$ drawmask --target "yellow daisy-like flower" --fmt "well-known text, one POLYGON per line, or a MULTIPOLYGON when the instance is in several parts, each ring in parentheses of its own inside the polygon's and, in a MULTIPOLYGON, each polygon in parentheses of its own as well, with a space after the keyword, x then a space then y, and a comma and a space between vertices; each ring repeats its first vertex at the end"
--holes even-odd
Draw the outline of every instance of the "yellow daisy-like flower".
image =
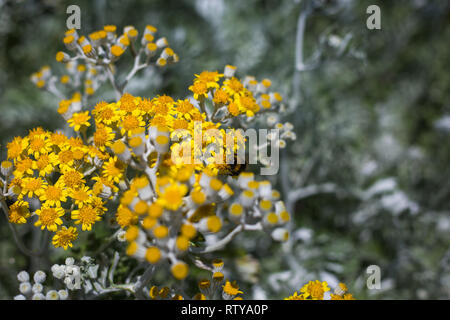
POLYGON ((355 300, 355 299, 352 294, 348 293, 346 293, 343 295, 331 294, 331 300, 355 300))
POLYGON ((186 99, 184 100, 178 100, 176 104, 177 106, 176 110, 178 115, 180 113, 184 115, 185 114, 189 114, 193 111, 196 110, 194 106, 189 100, 190 99, 186 99))
POLYGON ((228 102, 229 98, 229 97, 226 91, 221 89, 219 91, 219 89, 215 91, 213 99, 213 102, 217 104, 225 104, 228 102))
POLYGON ((40 178, 28 177, 30 178, 24 178, 22 181, 22 195, 26 195, 30 198, 36 195, 38 197, 43 193, 46 182, 40 178))
POLYGON ((73 247, 72 242, 77 239, 78 235, 77 229, 73 227, 69 227, 69 228, 63 226, 60 230, 57 231, 55 235, 52 239, 52 244, 53 244, 55 248, 62 247, 63 247, 65 251, 68 247, 73 247))
POLYGON ((67 201, 67 192, 64 188, 61 182, 60 182, 53 185, 46 185, 43 190, 42 194, 39 197, 41 201, 50 206, 56 205, 57 206, 61 206, 61 202, 63 202, 67 201))
POLYGON ((40 154, 45 154, 51 151, 51 145, 44 135, 38 135, 40 136, 36 136, 31 139, 30 139, 27 153, 30 155, 34 155, 35 158, 38 158, 40 154))
POLYGON ((78 171, 73 169, 68 169, 70 170, 65 171, 61 177, 60 179, 62 179, 61 181, 66 187, 74 189, 80 186, 84 183, 87 182, 83 179, 83 175, 82 173, 78 171))
POLYGON ((103 151, 112 144, 112 140, 115 138, 115 134, 111 128, 107 126, 103 125, 97 125, 97 130, 94 132, 93 137, 94 144, 101 150, 103 151))
POLYGON ((57 158, 58 158, 56 154, 52 153, 48 153, 50 154, 41 154, 37 160, 32 162, 32 167, 33 169, 38 171, 39 176, 43 176, 43 177, 50 174, 54 171, 54 167, 57 163, 58 162, 57 158))
POLYGON ((84 112, 76 113, 73 114, 71 119, 68 120, 70 127, 74 127, 75 132, 76 131, 79 131, 82 126, 88 127, 89 125, 90 127, 89 119, 91 118, 88 111, 84 112))
POLYGON ((60 207, 51 207, 44 204, 40 209, 36 210, 36 214, 39 218, 39 220, 35 222, 35 226, 40 226, 43 231, 46 227, 50 231, 57 231, 58 225, 62 225, 63 222, 61 218, 65 213, 64 209, 60 207))
POLYGON ((110 181, 117 183, 122 179, 123 175, 124 168, 124 164, 115 156, 111 157, 108 161, 104 163, 102 169, 103 167, 102 176, 106 178, 109 182, 110 181))
POLYGON ((228 95, 231 96, 239 95, 243 93, 245 88, 244 87, 244 86, 237 78, 233 77, 231 79, 225 80, 223 84, 223 88, 228 95))
POLYGON ((245 111, 248 115, 249 116, 253 116, 254 114, 260 110, 260 108, 253 97, 254 96, 248 95, 244 95, 246 96, 240 96, 234 101, 238 104, 239 109, 245 111))
POLYGON ((72 211, 71 218, 71 219, 76 220, 74 224, 82 224, 82 229, 83 231, 88 230, 89 232, 92 228, 92 226, 96 221, 100 221, 101 219, 96 208, 93 207, 89 205, 85 205, 77 210, 72 211))
POLYGON ((310 298, 314 300, 323 300, 324 294, 326 292, 330 290, 328 286, 327 282, 321 282, 318 280, 314 280, 316 281, 311 281, 309 282, 300 289, 300 291, 305 297, 306 298, 310 298))
POLYGON ((93 111, 92 112, 95 118, 96 122, 98 122, 102 123, 106 125, 111 125, 111 124, 116 122, 120 119, 120 115, 118 111, 117 110, 116 104, 113 103, 109 104, 105 102, 100 102, 95 106, 93 111))
POLYGON ((202 81, 196 80, 198 81, 194 81, 193 85, 189 86, 189 90, 193 92, 193 95, 196 100, 199 100, 208 96, 208 88, 206 83, 202 81))
POLYGON ((74 152, 67 146, 63 146, 61 151, 58 153, 57 157, 56 162, 62 170, 65 169, 70 169, 73 167, 74 159, 75 161, 74 152))
POLYGON ((100 215, 104 214, 107 210, 107 209, 104 205, 104 203, 102 199, 98 197, 94 196, 91 198, 91 202, 90 204, 98 213, 100 215))
POLYGON ((207 88, 219 88, 219 84, 217 83, 222 76, 223 78, 223 74, 221 74, 216 71, 204 71, 200 73, 200 75, 195 74, 196 78, 195 81, 201 81, 206 84, 207 88))
POLYGON ((134 114, 129 114, 125 116, 124 115, 121 125, 121 134, 124 135, 126 131, 130 137, 131 134, 132 136, 133 131, 141 127, 145 127, 145 121, 143 121, 142 117, 134 114))
POLYGON ((303 295, 301 294, 296 293, 298 292, 294 292, 294 294, 284 299, 285 300, 305 300, 303 295))
POLYGON ((18 200, 9 207, 9 221, 12 223, 19 224, 23 224, 27 222, 26 218, 27 219, 30 215, 29 208, 29 203, 21 200, 18 200))
POLYGON ((50 143, 57 147, 58 147, 64 144, 68 139, 63 133, 59 132, 55 132, 51 134, 49 138, 50 143))
POLYGON ((187 185, 174 183, 164 188, 163 192, 160 193, 160 198, 159 198, 164 207, 170 210, 176 210, 182 205, 184 196, 187 192, 188 190, 187 185))
POLYGON ((25 175, 27 174, 29 175, 33 175, 33 160, 29 158, 24 158, 26 159, 19 160, 16 165, 13 173, 16 178, 21 178, 25 175))
POLYGON ((138 215, 130 210, 126 207, 120 205, 117 210, 116 216, 116 220, 120 227, 124 229, 125 228, 130 226, 136 224, 138 219, 138 215))
POLYGON ((80 208, 87 204, 91 203, 92 201, 92 190, 87 186, 81 186, 81 187, 74 189, 72 189, 70 193, 70 197, 73 199, 75 204, 80 208))
POLYGON ((18 160, 22 153, 26 148, 28 145, 28 140, 21 137, 15 137, 11 142, 7 144, 7 158, 10 159, 14 160, 18 160))
POLYGON ((243 292, 239 290, 239 286, 237 285, 236 281, 231 282, 228 280, 227 279, 225 285, 221 286, 223 287, 224 294, 225 293, 231 296, 234 296, 240 293, 244 293, 243 292))

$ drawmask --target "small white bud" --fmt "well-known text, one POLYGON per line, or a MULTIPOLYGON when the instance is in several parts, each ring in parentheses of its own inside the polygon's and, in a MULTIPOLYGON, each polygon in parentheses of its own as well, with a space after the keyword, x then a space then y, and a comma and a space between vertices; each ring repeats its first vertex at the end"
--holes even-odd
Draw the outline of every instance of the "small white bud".
POLYGON ((126 236, 126 231, 121 230, 117 235, 117 240, 121 242, 125 242, 126 241, 125 234, 126 236))
POLYGON ((277 228, 273 230, 272 234, 271 234, 273 239, 277 241, 287 241, 289 237, 289 233, 287 229, 283 228, 277 228))
POLYGON ((46 275, 43 271, 39 270, 37 271, 36 271, 33 277, 34 281, 34 282, 39 283, 43 283, 46 279, 46 275))
POLYGON ((39 283, 35 283, 32 288, 32 290, 34 294, 39 293, 41 293, 43 290, 43 285, 39 283))
POLYGON ((20 282, 19 289, 20 293, 24 294, 25 295, 30 293, 31 291, 31 284, 28 282, 22 282, 21 284, 20 282))
POLYGON ((65 268, 64 266, 56 265, 56 264, 52 266, 52 270, 53 276, 54 277, 57 279, 62 279, 65 275, 65 268))
POLYGON ((20 283, 21 282, 28 282, 30 279, 28 272, 25 271, 21 271, 17 276, 17 277, 20 283))
POLYGON ((59 295, 57 291, 55 290, 51 290, 47 292, 46 296, 46 300, 59 300, 59 295))
POLYGON ((37 293, 32 296, 32 300, 45 300, 45 296, 41 293, 37 293))
POLYGON ((24 295, 20 294, 15 296, 14 295, 14 300, 26 300, 26 297, 24 295))
POLYGON ((64 289, 65 290, 60 290, 58 291, 59 299, 62 300, 66 300, 68 297, 68 290, 64 289))
POLYGON ((65 263, 67 266, 71 266, 74 265, 74 258, 70 257, 68 257, 67 259, 66 257, 65 263))

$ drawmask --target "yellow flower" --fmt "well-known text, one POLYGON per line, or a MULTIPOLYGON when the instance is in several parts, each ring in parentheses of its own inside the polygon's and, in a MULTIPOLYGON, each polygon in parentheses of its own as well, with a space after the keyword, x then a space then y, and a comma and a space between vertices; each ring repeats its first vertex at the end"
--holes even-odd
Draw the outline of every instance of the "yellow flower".
POLYGON ((219 89, 215 91, 213 99, 213 102, 217 104, 225 104, 228 102, 229 98, 229 97, 225 90, 220 89, 219 91, 219 89))
POLYGON ((62 146, 63 150, 62 150, 58 153, 56 163, 59 165, 60 169, 69 169, 73 167, 74 160, 74 154, 72 150, 66 146, 62 146))
POLYGON ((239 286, 237 285, 236 281, 231 282, 228 280, 227 279, 225 285, 222 286, 223 288, 224 293, 230 295, 230 296, 234 296, 240 293, 244 293, 243 292, 239 290, 239 286))
POLYGON ((301 293, 299 296, 297 292, 294 292, 294 294, 284 299, 285 300, 305 300, 303 295, 301 293))
POLYGON ((13 173, 16 178, 21 178, 26 174, 33 175, 33 168, 32 170, 33 163, 32 159, 28 158, 26 158, 22 160, 17 161, 16 168, 13 173))
POLYGON ((9 221, 12 223, 19 224, 23 224, 27 222, 26 218, 27 219, 30 215, 29 208, 29 203, 21 200, 18 200, 9 207, 9 221))
POLYGON ((169 209, 170 210, 176 210, 182 205, 183 201, 183 196, 187 193, 188 189, 186 185, 174 183, 164 188, 164 191, 160 193, 160 199, 165 208, 169 209))
POLYGON ((330 290, 328 286, 327 282, 321 282, 318 280, 314 280, 316 281, 311 281, 305 285, 299 290, 304 294, 305 298, 310 298, 314 300, 323 300, 324 294, 326 292, 330 290))
POLYGON ((83 174, 78 171, 73 169, 68 169, 70 170, 65 171, 61 177, 60 179, 64 184, 66 187, 74 189, 75 188, 79 187, 81 184, 86 182, 83 178, 83 174))
POLYGON ((66 136, 62 133, 58 132, 55 132, 51 134, 49 138, 50 143, 54 144, 53 145, 58 147, 63 144, 68 140, 66 136))
POLYGON ((46 184, 41 178, 37 178, 31 177, 29 178, 24 178, 22 181, 22 195, 26 195, 30 198, 34 196, 35 195, 39 197, 43 192, 46 184))
POLYGON ((58 161, 57 159, 57 155, 53 153, 49 153, 51 154, 41 154, 37 160, 32 162, 32 167, 34 170, 38 170, 39 177, 40 176, 45 176, 50 174, 53 172, 54 168, 58 161))
POLYGON ((46 204, 50 206, 56 205, 57 206, 61 206, 61 202, 63 202, 67 201, 67 192, 64 188, 61 182, 60 182, 53 185, 47 185, 45 186, 43 191, 39 198, 42 201, 46 204))
POLYGON ((115 134, 111 128, 107 126, 103 125, 99 124, 101 125, 97 125, 97 128, 93 135, 93 139, 94 143, 99 149, 103 151, 112 144, 112 140, 115 138, 115 134))
POLYGON ((120 110, 128 113, 132 113, 133 111, 137 109, 139 99, 136 98, 132 95, 128 93, 124 93, 117 104, 118 105, 120 110))
POLYGON ((221 77, 223 77, 223 74, 220 74, 216 71, 210 72, 212 71, 204 71, 200 73, 200 75, 195 74, 196 77, 195 81, 201 81, 207 85, 207 88, 218 88, 219 86, 218 82, 221 77))
POLYGON ((111 103, 112 104, 109 104, 103 101, 97 104, 92 112, 94 116, 96 121, 102 123, 106 125, 110 125, 113 123, 118 121, 120 117, 115 104, 111 103))
POLYGON ((223 84, 223 88, 227 94, 228 93, 230 96, 241 95, 244 90, 245 89, 243 85, 237 78, 233 77, 231 79, 225 80, 223 84))
POLYGON ((56 248, 61 247, 63 247, 65 251, 68 247, 72 247, 72 242, 77 239, 78 235, 76 228, 72 227, 67 228, 63 226, 60 230, 57 231, 55 235, 52 239, 52 243, 56 248))
POLYGON ((79 131, 82 126, 88 127, 89 125, 90 127, 89 119, 91 118, 88 111, 84 112, 76 113, 73 114, 71 119, 68 120, 70 127, 74 127, 75 132, 76 131, 79 131))
POLYGON ((17 160, 28 145, 28 140, 21 137, 15 137, 11 142, 7 144, 7 157, 8 159, 17 160))
POLYGON ((208 96, 208 89, 207 84, 202 81, 197 81, 194 81, 193 85, 191 85, 188 89, 194 93, 194 98, 197 100, 199 100, 208 96))
POLYGON ((125 132, 128 132, 128 135, 131 136, 132 132, 140 127, 144 127, 145 126, 145 122, 143 120, 141 116, 138 116, 133 114, 129 114, 124 117, 123 118, 121 126, 121 134, 125 134, 125 132))
POLYGON ((240 96, 235 100, 240 110, 242 110, 247 113, 248 116, 253 116, 256 112, 260 110, 260 108, 253 97, 254 96, 248 95, 245 96, 240 96))
POLYGON ((109 160, 103 164, 102 170, 102 176, 106 178, 109 181, 117 183, 121 180, 123 176, 123 172, 125 167, 123 163, 115 156, 110 158, 109 159, 109 160))
POLYGON ((94 196, 93 196, 91 201, 91 205, 99 214, 100 215, 104 214, 107 210, 107 209, 104 205, 104 203, 102 199, 98 197, 94 196))
POLYGON ((110 50, 112 55, 115 57, 119 57, 124 53, 124 49, 118 45, 113 45, 110 50))
POLYGON ((195 108, 189 100, 190 99, 187 99, 183 100, 178 100, 176 104, 177 106, 176 110, 178 114, 179 113, 184 114, 188 114, 194 110, 196 110, 195 108))
POLYGON ((89 203, 92 201, 92 190, 87 186, 81 186, 80 188, 74 189, 70 192, 70 197, 73 199, 75 204, 80 208, 89 203))
POLYGON ((47 153, 51 151, 51 145, 47 139, 46 141, 46 137, 42 135, 43 136, 36 136, 29 140, 28 153, 30 155, 34 155, 35 158, 38 158, 40 154, 42 154, 47 153))
POLYGON ((39 220, 35 224, 35 226, 40 226, 43 231, 46 227, 50 231, 56 231, 58 226, 63 223, 61 218, 65 213, 64 209, 60 207, 51 207, 44 204, 40 209, 36 210, 36 214, 39 216, 39 220))
POLYGON ((187 264, 183 262, 180 261, 171 266, 171 270, 172 274, 176 279, 181 280, 185 278, 188 274, 189 268, 187 264))
POLYGON ((117 223, 122 227, 120 228, 125 228, 130 226, 136 224, 138 218, 137 214, 133 212, 126 207, 120 205, 117 210, 116 217, 116 219, 117 223))
POLYGON ((88 230, 89 232, 92 228, 92 226, 96 221, 100 221, 101 219, 96 208, 93 207, 89 205, 85 205, 77 210, 72 211, 71 218, 71 219, 76 220, 74 224, 82 224, 82 229, 83 231, 88 230))

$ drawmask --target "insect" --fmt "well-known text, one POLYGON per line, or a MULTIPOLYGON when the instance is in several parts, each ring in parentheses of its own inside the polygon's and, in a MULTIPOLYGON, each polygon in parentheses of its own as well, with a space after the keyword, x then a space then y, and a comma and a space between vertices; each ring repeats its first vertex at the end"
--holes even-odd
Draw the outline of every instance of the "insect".
POLYGON ((248 162, 246 158, 244 163, 238 163, 238 158, 236 153, 234 156, 234 160, 232 164, 224 164, 219 170, 219 174, 234 176, 237 176, 242 172, 246 171, 248 167, 248 162))

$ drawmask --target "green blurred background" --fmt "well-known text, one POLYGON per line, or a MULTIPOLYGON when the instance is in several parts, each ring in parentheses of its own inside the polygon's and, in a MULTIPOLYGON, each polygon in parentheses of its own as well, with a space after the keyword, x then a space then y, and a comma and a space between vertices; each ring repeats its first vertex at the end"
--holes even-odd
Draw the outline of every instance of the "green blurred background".
MULTIPOLYGON (((43 65, 55 65, 55 52, 63 49, 62 40, 67 16, 66 7, 75 3, 81 7, 81 34, 87 34, 109 23, 121 27, 132 24, 140 31, 147 24, 156 25, 180 57, 180 62, 165 69, 160 73, 142 72, 130 84, 128 90, 135 95, 151 96, 164 93, 180 99, 186 95, 194 74, 206 70, 221 70, 225 64, 237 65, 239 76, 254 75, 259 79, 270 78, 275 89, 283 94, 287 106, 293 111, 285 119, 294 123, 297 140, 289 143, 282 155, 281 178, 278 183, 284 197, 289 197, 289 190, 329 184, 333 189, 314 192, 291 203, 294 215, 293 254, 288 258, 277 254, 277 247, 257 237, 241 236, 227 252, 236 254, 235 273, 241 275, 244 288, 255 298, 280 298, 299 288, 301 284, 313 278, 345 281, 358 298, 421 299, 450 298, 450 207, 450 149, 448 141, 450 133, 450 52, 448 44, 450 37, 450 1, 411 1, 241 0, 57 1, 0 1, 0 130, 1 158, 5 157, 5 144, 17 135, 25 135, 29 129, 39 126, 52 130, 64 125, 56 111, 58 102, 49 94, 42 92, 30 82, 29 76, 43 65), (302 10, 312 10, 305 21, 304 60, 313 59, 312 69, 300 72, 295 70, 295 48, 298 18, 302 10), (365 269, 372 264, 380 265, 382 272, 382 290, 367 290, 365 269), (381 30, 368 30, 366 9, 372 3, 381 7, 381 30), (240 269, 258 259, 256 280, 240 269), (243 239, 248 245, 240 249, 243 239)), ((0 298, 10 298, 17 293, 16 272, 30 266, 30 261, 17 252, 3 216, 0 220, 0 298)), ((111 96, 110 90, 104 87, 92 98, 93 103, 111 96)), ((23 228, 25 241, 32 241, 30 229, 23 228)))

